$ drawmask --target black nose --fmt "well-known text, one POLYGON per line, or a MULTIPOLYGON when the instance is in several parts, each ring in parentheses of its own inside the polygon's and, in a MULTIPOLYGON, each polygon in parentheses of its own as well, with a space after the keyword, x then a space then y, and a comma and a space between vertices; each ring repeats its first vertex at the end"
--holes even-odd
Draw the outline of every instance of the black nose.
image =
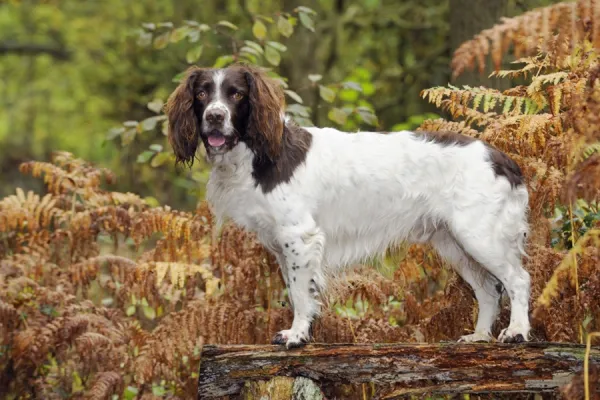
POLYGON ((222 123, 224 120, 225 116, 225 112, 221 110, 217 109, 216 109, 209 111, 206 116, 207 121, 210 123, 222 123))

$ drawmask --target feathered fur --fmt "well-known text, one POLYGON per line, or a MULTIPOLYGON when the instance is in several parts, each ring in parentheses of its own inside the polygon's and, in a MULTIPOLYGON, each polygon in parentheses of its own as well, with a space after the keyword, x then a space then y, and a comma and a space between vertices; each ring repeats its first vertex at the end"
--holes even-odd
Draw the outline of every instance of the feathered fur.
MULTIPOLYGON (((257 70, 252 70, 245 86, 234 88, 243 94, 243 100, 224 99, 231 90, 228 82, 240 82, 239 74, 248 74, 244 66, 206 72, 213 83, 211 93, 200 95, 209 109, 215 101, 225 103, 232 131, 210 124, 205 112, 196 112, 197 136, 203 137, 213 167, 207 189, 207 197, 218 219, 228 217, 257 234, 260 240, 279 260, 295 314, 292 327, 279 333, 272 342, 297 347, 308 341, 312 320, 319 312, 318 294, 326 285, 326 277, 340 268, 365 259, 403 241, 432 244, 436 249, 474 289, 480 309, 475 333, 461 338, 468 341, 490 339, 491 326, 497 316, 502 288, 506 288, 512 304, 511 323, 499 336, 500 341, 528 341, 529 328, 528 307, 530 279, 521 262, 528 230, 527 218, 528 196, 518 165, 504 154, 480 141, 454 133, 438 134, 406 131, 383 134, 374 132, 347 133, 331 128, 301 128, 283 119, 283 102, 278 93, 282 90, 257 70), (228 147, 224 144, 216 148, 210 144, 222 143, 221 134, 235 145, 228 147), (280 99, 278 109, 273 109, 273 98, 280 99), (260 119, 266 115, 270 116, 268 122, 260 119)), ((170 112, 169 119, 172 127, 178 127, 178 113, 170 112)), ((174 131, 172 135, 184 137, 188 135, 174 131)))

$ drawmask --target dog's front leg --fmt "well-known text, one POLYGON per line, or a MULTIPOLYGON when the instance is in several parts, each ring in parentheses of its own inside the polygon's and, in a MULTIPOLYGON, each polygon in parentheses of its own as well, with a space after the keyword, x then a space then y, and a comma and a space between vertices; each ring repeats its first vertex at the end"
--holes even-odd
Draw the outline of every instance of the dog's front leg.
POLYGON ((311 219, 303 224, 298 224, 283 228, 278 236, 282 250, 284 267, 281 272, 287 275, 287 281, 289 289, 289 294, 293 308, 294 316, 292 328, 278 332, 272 340, 272 344, 285 344, 288 349, 302 346, 310 340, 310 331, 313 320, 319 313, 321 304, 318 299, 319 293, 324 287, 324 279, 321 267, 324 243, 324 236, 311 219))
POLYGON ((285 258, 283 253, 279 251, 274 251, 274 253, 280 269, 288 295, 288 302, 293 310, 293 301, 291 297, 291 293, 289 281, 289 275, 287 266, 285 262, 285 258))

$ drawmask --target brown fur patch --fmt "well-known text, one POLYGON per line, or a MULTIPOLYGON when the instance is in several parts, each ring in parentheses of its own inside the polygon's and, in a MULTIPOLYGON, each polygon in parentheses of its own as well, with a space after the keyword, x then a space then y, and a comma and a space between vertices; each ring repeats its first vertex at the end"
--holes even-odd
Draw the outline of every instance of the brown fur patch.
POLYGON ((249 89, 250 113, 247 129, 247 133, 252 141, 252 146, 254 150, 258 150, 263 154, 258 154, 259 157, 267 157, 274 163, 280 155, 282 147, 282 138, 284 131, 284 123, 282 119, 282 114, 285 104, 283 89, 278 83, 267 77, 265 73, 255 67, 245 65, 231 68, 240 68, 244 71, 249 89))
POLYGON ((196 67, 190 67, 186 72, 186 76, 175 90, 169 97, 165 106, 165 112, 169 120, 168 139, 174 151, 177 164, 182 162, 191 166, 193 162, 199 142, 199 124, 194 109, 194 92, 193 88, 194 82, 206 70, 196 67))
POLYGON ((289 182, 293 175, 297 167, 305 161, 307 153, 312 143, 312 136, 308 131, 291 124, 289 124, 283 127, 282 144, 278 150, 278 156, 275 162, 267 159, 256 157, 253 164, 253 176, 264 193, 270 192, 279 184, 289 182))
POLYGON ((513 188, 523 184, 524 182, 522 172, 517 163, 504 153, 488 145, 490 159, 496 176, 505 176, 513 188))

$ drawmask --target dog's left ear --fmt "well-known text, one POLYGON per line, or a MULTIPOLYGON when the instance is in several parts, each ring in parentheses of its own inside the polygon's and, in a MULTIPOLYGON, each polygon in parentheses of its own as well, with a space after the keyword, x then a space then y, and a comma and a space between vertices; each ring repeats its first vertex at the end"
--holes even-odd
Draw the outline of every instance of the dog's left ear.
POLYGON ((184 163, 192 166, 199 142, 200 128, 198 119, 194 111, 194 84, 199 75, 203 73, 203 69, 196 67, 191 67, 186 72, 185 77, 180 84, 170 96, 166 104, 165 109, 169 124, 168 138, 175 154, 177 163, 184 163))
POLYGON ((248 136, 252 139, 255 144, 255 149, 262 151, 262 155, 267 157, 273 162, 279 157, 281 150, 284 122, 283 120, 284 98, 283 90, 277 82, 267 77, 265 73, 255 67, 244 66, 244 72, 249 90, 250 116, 248 121, 247 132, 248 136))

